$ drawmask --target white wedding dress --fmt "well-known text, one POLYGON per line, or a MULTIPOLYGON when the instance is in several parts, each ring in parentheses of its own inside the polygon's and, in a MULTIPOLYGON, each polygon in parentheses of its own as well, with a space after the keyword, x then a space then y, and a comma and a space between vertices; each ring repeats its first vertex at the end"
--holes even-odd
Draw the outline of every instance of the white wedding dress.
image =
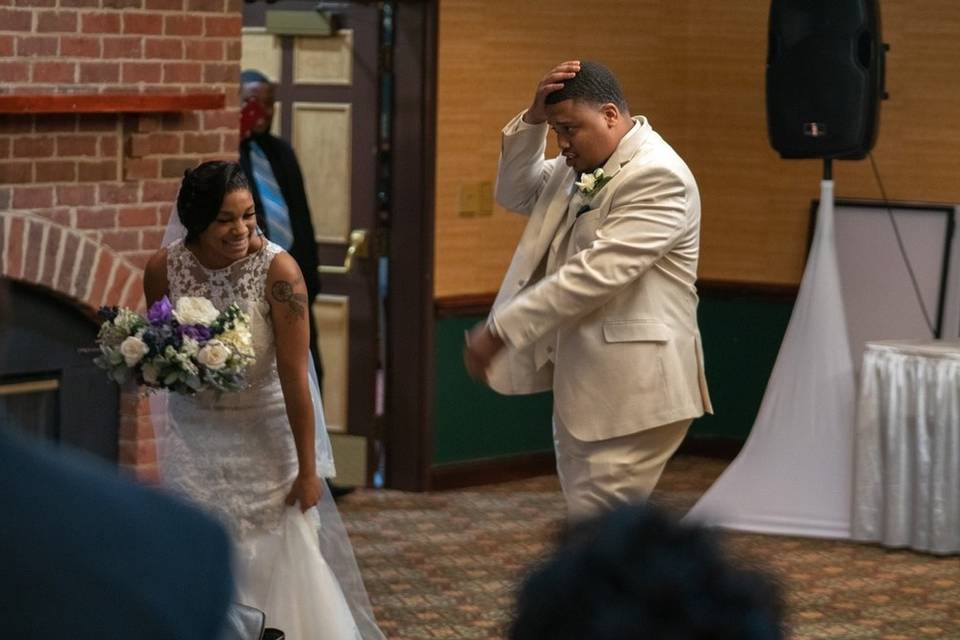
MULTIPOLYGON (((235 301, 249 316, 256 360, 247 370, 248 389, 233 393, 203 392, 194 396, 173 394, 156 396, 152 409, 158 439, 162 483, 204 507, 229 527, 235 546, 236 601, 264 610, 268 626, 284 630, 287 640, 367 640, 383 638, 375 622, 342 522, 326 486, 321 504, 302 515, 298 506, 288 507, 284 501, 298 471, 296 451, 277 371, 272 323, 265 290, 269 264, 282 249, 265 239, 260 250, 222 270, 205 269, 182 241, 168 245, 167 268, 170 301, 174 304, 182 296, 204 296, 221 310, 235 301)), ((314 375, 311 386, 317 423, 317 467, 319 476, 331 477, 335 471, 314 375)))

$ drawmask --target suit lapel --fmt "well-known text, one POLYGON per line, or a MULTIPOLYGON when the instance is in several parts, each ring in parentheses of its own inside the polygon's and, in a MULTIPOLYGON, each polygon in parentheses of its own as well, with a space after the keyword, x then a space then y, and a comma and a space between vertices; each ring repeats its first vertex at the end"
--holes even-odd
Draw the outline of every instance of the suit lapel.
MULTIPOLYGON (((535 269, 558 236, 558 227, 574 215, 570 210, 574 205, 578 210, 581 205, 590 203, 578 197, 574 185, 576 173, 571 167, 565 166, 555 194, 548 204, 537 238, 532 255, 531 270, 535 269)), ((634 117, 638 129, 622 141, 603 167, 604 174, 612 177, 616 175, 624 165, 631 161, 638 153, 644 141, 651 130, 650 125, 643 116, 634 117)))
POLYGON ((619 172, 621 168, 632 160, 638 153, 643 143, 649 134, 651 128, 645 117, 638 116, 633 118, 635 126, 621 142, 602 168, 605 176, 612 178, 619 172))
POLYGON ((565 217, 574 190, 573 186, 575 173, 572 168, 565 166, 563 175, 558 184, 556 193, 548 204, 536 243, 533 254, 535 258, 534 267, 539 263, 556 235, 557 229, 565 217))

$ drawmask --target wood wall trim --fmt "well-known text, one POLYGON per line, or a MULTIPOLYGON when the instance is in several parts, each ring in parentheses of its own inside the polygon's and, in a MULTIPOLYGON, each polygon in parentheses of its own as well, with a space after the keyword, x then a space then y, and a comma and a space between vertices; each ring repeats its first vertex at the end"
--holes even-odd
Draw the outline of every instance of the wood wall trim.
POLYGON ((746 441, 746 437, 742 439, 726 437, 704 436, 693 436, 685 438, 678 450, 678 454, 707 457, 728 460, 733 460, 739 453, 746 441))
MULTIPOLYGON (((550 475, 556 473, 556 460, 554 451, 540 451, 530 453, 432 466, 430 477, 430 490, 443 491, 520 480, 545 475, 550 475)), ((732 460, 737 456, 745 441, 733 438, 709 437, 694 437, 686 438, 679 449, 677 454, 732 460)))
MULTIPOLYGON (((793 284, 730 281, 707 279, 697 281, 698 291, 702 294, 724 298, 745 297, 764 300, 795 300, 799 290, 799 284, 793 284)), ((437 318, 455 317, 473 315, 482 315, 488 313, 495 299, 495 293, 443 296, 434 300, 435 314, 437 318)))
POLYGON ((799 284, 733 281, 714 279, 703 279, 696 282, 697 289, 701 295, 705 294, 720 297, 747 297, 768 300, 795 300, 799 290, 799 284))
POLYGON ((394 79, 394 115, 392 128, 391 229, 391 294, 388 299, 386 409, 387 487, 418 492, 429 488, 433 451, 434 337, 433 308, 434 216, 436 75, 437 1, 399 0, 395 12, 394 79))
POLYGON ((476 460, 467 462, 437 465, 431 468, 430 489, 440 491, 523 479, 555 473, 556 467, 554 451, 542 451, 517 455, 476 460))
POLYGON ((220 110, 225 108, 225 95, 221 92, 206 92, 185 94, 144 94, 140 93, 94 94, 21 94, 0 96, 0 113, 18 113, 22 114, 51 113, 149 113, 178 112, 200 110, 220 110))
POLYGON ((440 318, 470 315, 479 315, 486 314, 491 308, 495 298, 495 293, 490 293, 486 294, 476 294, 452 296, 435 299, 435 308, 436 316, 440 318))

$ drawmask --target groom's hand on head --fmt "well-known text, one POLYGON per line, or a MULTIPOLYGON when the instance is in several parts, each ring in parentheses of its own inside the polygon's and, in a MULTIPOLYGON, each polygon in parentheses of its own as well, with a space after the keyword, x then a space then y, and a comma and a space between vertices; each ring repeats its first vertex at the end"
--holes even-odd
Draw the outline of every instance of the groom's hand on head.
POLYGON ((558 65, 542 78, 538 85, 531 105, 523 116, 523 120, 528 124, 541 124, 547 120, 546 107, 546 96, 564 87, 563 82, 574 77, 580 69, 580 64, 578 60, 564 62, 558 65))

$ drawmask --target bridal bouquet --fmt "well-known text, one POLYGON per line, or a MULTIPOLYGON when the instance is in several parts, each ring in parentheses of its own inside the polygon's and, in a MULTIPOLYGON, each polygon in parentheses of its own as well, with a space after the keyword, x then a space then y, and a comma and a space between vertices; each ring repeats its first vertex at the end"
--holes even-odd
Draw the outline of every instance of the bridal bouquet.
POLYGON ((189 395, 208 389, 220 391, 236 391, 245 387, 245 370, 255 360, 248 316, 234 303, 221 312, 207 299, 202 297, 180 297, 175 308, 165 296, 150 307, 145 318, 128 308, 104 307, 100 312, 105 319, 98 333, 97 342, 100 353, 93 361, 96 365, 106 370, 110 378, 120 383, 132 379, 148 389, 164 389, 189 395))

